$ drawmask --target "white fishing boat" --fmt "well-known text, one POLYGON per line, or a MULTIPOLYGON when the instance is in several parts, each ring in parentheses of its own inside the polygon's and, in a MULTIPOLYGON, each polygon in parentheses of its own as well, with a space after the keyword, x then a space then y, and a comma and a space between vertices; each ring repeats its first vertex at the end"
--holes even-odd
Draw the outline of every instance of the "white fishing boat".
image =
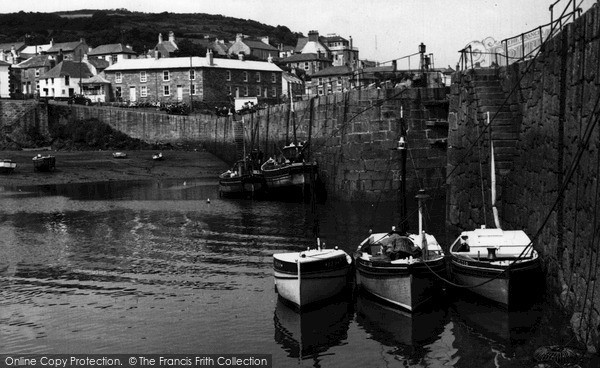
POLYGON ((153 160, 158 161, 163 160, 163 155, 160 151, 159 153, 153 154, 152 157, 153 160))
POLYGON ((322 249, 319 245, 317 248, 299 252, 273 254, 273 263, 275 284, 279 296, 299 308, 331 298, 341 293, 347 285, 347 280, 352 260, 350 256, 342 250, 336 249, 322 249))
MULTIPOLYGON (((535 285, 540 281, 540 261, 537 251, 533 248, 531 240, 523 230, 503 230, 500 225, 499 215, 496 205, 495 170, 493 142, 490 138, 491 164, 491 185, 492 211, 496 228, 486 228, 485 224, 478 229, 467 231, 463 231, 450 248, 450 270, 455 283, 483 297, 508 307, 518 304, 522 304, 535 295, 539 285, 535 285)), ((489 126, 489 112, 487 116, 489 126)))
POLYGON ((10 173, 14 171, 17 165, 16 162, 13 161, 9 159, 0 159, 0 173, 10 173))
POLYGON ((111 155, 113 155, 113 159, 114 158, 120 159, 127 158, 127 154, 124 152, 115 152, 111 155))
MULTIPOLYGON (((404 229, 397 230, 393 226, 391 232, 371 234, 360 244, 355 254, 356 284, 362 290, 382 300, 404 309, 412 312, 440 293, 442 289, 442 279, 445 275, 445 267, 444 252, 434 236, 423 231, 423 202, 428 196, 421 192, 417 197, 419 201, 419 233, 411 234, 404 229)), ((397 149, 401 152, 402 168, 402 175, 400 191, 403 203, 400 216, 401 220, 406 224, 405 191, 406 143, 403 130, 397 149)))

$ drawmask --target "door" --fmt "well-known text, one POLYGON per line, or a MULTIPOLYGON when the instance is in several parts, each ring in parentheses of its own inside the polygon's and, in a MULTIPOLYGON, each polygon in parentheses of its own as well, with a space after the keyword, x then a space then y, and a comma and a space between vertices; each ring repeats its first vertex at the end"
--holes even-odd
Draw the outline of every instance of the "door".
POLYGON ((183 89, 182 85, 177 85, 177 99, 178 101, 182 101, 183 99, 183 89))
POLYGON ((137 97, 136 94, 136 88, 134 87, 130 87, 129 94, 129 98, 131 102, 135 102, 137 97))

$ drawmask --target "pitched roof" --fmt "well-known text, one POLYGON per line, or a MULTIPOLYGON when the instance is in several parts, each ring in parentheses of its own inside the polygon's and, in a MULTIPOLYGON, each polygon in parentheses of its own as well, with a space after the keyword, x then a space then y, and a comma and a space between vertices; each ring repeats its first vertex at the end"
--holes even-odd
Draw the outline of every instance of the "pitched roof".
POLYGON ((28 60, 23 61, 15 66, 17 68, 25 69, 32 68, 50 66, 51 64, 49 55, 36 55, 34 56, 27 59, 28 60))
POLYGON ((338 35, 335 35, 335 36, 328 37, 330 36, 324 37, 320 37, 321 40, 327 42, 327 43, 332 42, 348 42, 348 40, 338 35))
POLYGON ((252 49, 259 49, 273 51, 279 51, 274 47, 261 41, 249 40, 243 40, 241 41, 252 49))
POLYGON ((283 72, 283 74, 282 75, 285 80, 291 83, 300 84, 304 83, 302 81, 302 80, 295 75, 288 72, 283 72))
POLYGON ((205 68, 213 68, 234 69, 281 72, 282 71, 278 66, 273 63, 257 61, 244 61, 236 59, 213 58, 213 65, 209 65, 205 57, 176 57, 174 58, 163 58, 157 59, 153 58, 135 59, 128 59, 119 61, 105 69, 105 71, 140 70, 163 69, 175 69, 182 68, 189 69, 190 67, 205 68))
POLYGON ((101 45, 91 50, 88 54, 90 56, 104 55, 113 54, 132 54, 137 55, 130 47, 124 46, 120 43, 116 44, 109 44, 101 45))
POLYGON ((40 78, 56 78, 65 76, 69 76, 72 78, 87 78, 93 75, 85 62, 79 62, 68 60, 64 60, 53 68, 43 74, 40 78))
POLYGON ((308 41, 308 37, 297 38, 297 44, 294 50, 296 52, 300 53, 308 41))
POLYGON ((0 66, 11 66, 11 64, 0 60, 0 66))
POLYGON ((89 78, 82 79, 82 83, 85 84, 110 84, 110 81, 107 80, 100 75, 96 75, 89 78))
POLYGON ((179 50, 178 49, 177 45, 172 42, 167 40, 168 41, 165 41, 157 43, 156 48, 160 51, 162 52, 163 50, 169 53, 171 53, 177 50, 179 50))
POLYGON ((13 45, 17 51, 21 51, 20 50, 25 48, 26 46, 24 42, 14 42, 10 43, 1 43, 0 45, 0 49, 5 51, 9 51, 12 49, 13 45))
POLYGON ((29 54, 34 55, 49 50, 52 45, 48 44, 44 44, 46 45, 33 45, 25 47, 21 52, 21 54, 29 54))
POLYGON ((92 64, 95 68, 99 69, 103 69, 107 68, 110 64, 107 60, 96 58, 89 58, 88 61, 88 63, 92 64))
POLYGON ((58 53, 61 49, 63 52, 67 52, 72 51, 81 44, 82 44, 82 41, 74 41, 76 42, 55 43, 45 52, 48 53, 58 53))
POLYGON ((352 69, 350 67, 343 65, 345 66, 336 66, 327 68, 319 71, 311 75, 311 77, 335 76, 338 75, 347 75, 352 73, 352 69))
POLYGON ((311 61, 328 61, 330 60, 323 56, 320 56, 316 53, 305 53, 301 54, 295 54, 281 60, 281 62, 286 63, 298 62, 311 61))

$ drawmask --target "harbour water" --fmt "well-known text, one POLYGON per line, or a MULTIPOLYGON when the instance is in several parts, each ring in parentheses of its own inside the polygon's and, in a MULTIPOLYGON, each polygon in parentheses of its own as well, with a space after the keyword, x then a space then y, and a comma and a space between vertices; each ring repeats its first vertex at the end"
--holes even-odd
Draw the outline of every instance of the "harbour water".
MULTIPOLYGON (((352 292, 325 306, 299 313, 278 300, 272 277, 272 253, 300 250, 313 245, 316 231, 329 247, 337 246, 351 253, 372 226, 374 231, 386 231, 394 222, 395 205, 388 201, 372 205, 329 202, 316 205, 301 203, 219 199, 215 182, 191 180, 150 182, 119 182, 0 189, 0 353, 103 353, 272 354, 274 367, 534 367, 533 352, 539 346, 572 342, 567 319, 542 300, 526 311, 509 312, 449 289, 441 300, 422 312, 410 315, 352 292)), ((440 242, 448 240, 443 228, 445 210, 442 197, 429 204, 428 227, 440 242)))

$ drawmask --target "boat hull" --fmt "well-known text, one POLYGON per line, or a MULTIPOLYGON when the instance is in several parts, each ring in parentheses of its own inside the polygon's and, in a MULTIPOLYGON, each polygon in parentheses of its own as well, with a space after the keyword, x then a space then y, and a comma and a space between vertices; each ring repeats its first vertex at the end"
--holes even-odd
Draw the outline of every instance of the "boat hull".
POLYGON ((33 160, 34 170, 39 171, 50 171, 55 169, 55 157, 53 156, 44 156, 42 157, 34 157, 33 160))
POLYGON ((345 253, 339 251, 338 255, 331 257, 324 257, 321 261, 305 262, 300 257, 300 272, 298 272, 297 263, 283 259, 274 254, 274 277, 276 289, 280 297, 300 308, 329 299, 339 294, 346 288, 350 266, 345 253))
POLYGON ((263 172, 267 188, 270 193, 279 194, 289 193, 300 194, 308 192, 312 187, 312 182, 316 180, 317 170, 317 165, 312 163, 291 163, 291 164, 273 169, 263 170, 263 172))
POLYGON ((10 173, 14 171, 17 165, 16 163, 10 160, 0 160, 0 173, 10 173))
POLYGON ((220 178, 219 183, 219 191, 220 195, 233 197, 238 196, 249 196, 253 197, 263 193, 265 189, 265 184, 263 176, 253 175, 248 176, 239 176, 228 178, 220 178))
POLYGON ((360 289, 382 300, 409 311, 414 311, 426 303, 441 292, 441 281, 436 274, 443 278, 447 272, 443 256, 439 256, 433 259, 425 261, 417 260, 412 263, 395 264, 385 261, 366 260, 360 257, 356 258, 356 282, 360 289))
POLYGON ((452 278, 455 283, 465 287, 470 291, 480 296, 506 307, 515 307, 526 303, 539 288, 536 285, 540 278, 540 262, 538 257, 520 261, 512 266, 507 270, 508 265, 494 265, 489 262, 468 259, 454 255, 451 255, 450 267, 452 278))

